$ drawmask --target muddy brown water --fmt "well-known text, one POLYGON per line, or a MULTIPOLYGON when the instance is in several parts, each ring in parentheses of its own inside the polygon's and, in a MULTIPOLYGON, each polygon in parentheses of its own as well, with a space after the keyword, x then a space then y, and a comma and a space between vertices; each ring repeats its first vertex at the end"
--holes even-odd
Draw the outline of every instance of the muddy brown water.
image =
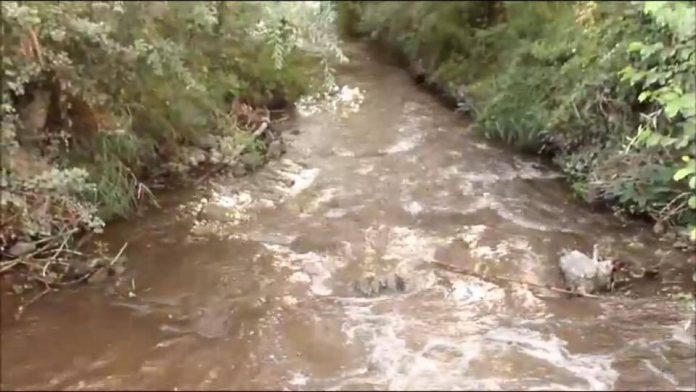
MULTIPOLYGON (((352 62, 340 69, 339 82, 362 89, 366 98, 358 112, 341 115, 327 110, 296 119, 300 131, 283 159, 244 179, 216 179, 220 193, 244 190, 253 201, 266 200, 247 209, 248 220, 227 226, 223 236, 191 233, 193 219, 178 207, 201 196, 197 191, 163 194, 162 209, 109 228, 105 237, 115 250, 126 240, 130 270, 126 279, 134 296, 113 292, 108 284, 58 292, 35 302, 18 321, 10 316, 14 299, 3 296, 1 385, 3 389, 450 389, 695 389, 694 330, 682 328, 689 316, 680 302, 666 295, 673 287, 688 284, 689 277, 672 271, 638 290, 600 300, 565 297, 516 284, 503 285, 438 270, 429 262, 436 260, 488 274, 559 285, 558 252, 567 247, 589 252, 594 242, 610 243, 619 257, 651 266, 670 245, 659 243, 644 225, 621 222, 610 215, 593 212, 575 201, 555 171, 543 163, 485 143, 471 134, 465 122, 409 81, 407 74, 359 42, 345 46, 352 62), (406 292, 369 299, 354 297, 350 283, 366 273, 397 271, 406 279, 406 292), (277 178, 284 176, 296 180, 282 188, 277 178)), ((664 264, 684 262, 687 256, 672 252, 664 264)))

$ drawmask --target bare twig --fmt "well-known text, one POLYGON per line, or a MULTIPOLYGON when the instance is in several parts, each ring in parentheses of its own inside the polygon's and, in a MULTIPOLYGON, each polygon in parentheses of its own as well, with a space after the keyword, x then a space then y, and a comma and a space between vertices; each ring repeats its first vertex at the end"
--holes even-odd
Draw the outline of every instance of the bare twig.
POLYGON ((19 260, 9 260, 11 261, 1 262, 6 264, 1 268, 0 269, 0 274, 7 271, 11 269, 18 264, 19 264, 23 261, 19 260))
POLYGON ((48 268, 64 248, 71 236, 70 234, 66 234, 60 246, 54 251, 53 255, 46 263, 42 271, 42 276, 46 276, 46 271, 47 273, 48 268))
POLYGON ((34 49, 36 53, 37 59, 41 67, 45 66, 44 65, 42 53, 41 49, 36 32, 34 29, 30 29, 29 31, 32 41, 34 49))
POLYGON ((520 280, 502 277, 495 277, 493 278, 484 276, 475 272, 469 270, 461 269, 445 263, 437 261, 433 261, 432 264, 451 272, 459 274, 472 276, 486 281, 495 280, 519 284, 529 285, 530 286, 548 289, 555 292, 576 295, 596 299, 601 297, 595 295, 577 292, 564 289, 548 285, 537 284, 520 280))
POLYGON ((128 242, 125 242, 117 254, 111 261, 109 264, 109 266, 111 266, 116 262, 123 252, 124 251, 128 244, 128 242))
POLYGON ((51 291, 51 288, 47 284, 45 288, 43 291, 32 298, 25 304, 19 306, 15 315, 15 319, 19 319, 23 313, 27 308, 30 305, 38 300, 46 294, 51 291))

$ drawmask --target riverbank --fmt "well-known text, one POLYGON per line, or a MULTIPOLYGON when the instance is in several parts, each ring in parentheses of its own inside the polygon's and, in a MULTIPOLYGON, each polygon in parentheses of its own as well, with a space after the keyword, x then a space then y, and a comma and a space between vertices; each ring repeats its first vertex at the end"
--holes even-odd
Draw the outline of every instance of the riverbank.
MULTIPOLYGON (((315 4, 202 2, 194 3, 22 3, 9 1, 2 4, 3 39, 2 132, 0 148, 2 182, 0 230, 0 274, 20 270, 40 287, 61 287, 88 280, 91 276, 114 273, 116 249, 96 248, 86 255, 89 235, 101 233, 107 223, 126 218, 143 205, 158 205, 152 188, 183 181, 202 180, 226 168, 239 177, 284 154, 285 148, 279 129, 284 109, 290 108, 300 97, 324 91, 333 84, 330 66, 342 59, 331 30, 330 11, 315 4)), ((24 291, 24 282, 10 284, 18 292, 24 291)))
POLYGON ((512 146, 521 151, 550 157, 563 172, 579 198, 592 205, 607 206, 618 215, 640 218, 652 222, 655 233, 670 241, 678 248, 693 250, 696 238, 696 162, 692 153, 696 148, 696 130, 693 80, 674 76, 683 71, 690 74, 696 71, 696 62, 689 34, 694 28, 692 4, 674 2, 655 8, 648 5, 629 6, 593 2, 577 5, 566 3, 522 3, 496 2, 435 3, 343 2, 338 5, 340 27, 349 35, 366 37, 399 54, 415 80, 444 98, 448 104, 474 120, 477 132, 487 138, 512 146), (666 15, 683 15, 668 21, 666 15), (666 93, 673 90, 680 92, 667 97, 666 93), (671 42, 669 51, 661 42, 671 42))

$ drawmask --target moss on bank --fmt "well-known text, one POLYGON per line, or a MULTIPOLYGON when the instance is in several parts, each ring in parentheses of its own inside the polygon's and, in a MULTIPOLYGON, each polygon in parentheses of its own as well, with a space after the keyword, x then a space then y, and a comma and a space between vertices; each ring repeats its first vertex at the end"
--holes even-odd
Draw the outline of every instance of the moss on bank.
POLYGON ((400 52, 408 61, 413 74, 458 104, 459 109, 475 119, 476 130, 487 137, 513 145, 525 151, 552 155, 579 195, 588 201, 613 205, 617 212, 653 218, 658 235, 672 227, 696 240, 696 103, 694 75, 696 71, 694 4, 687 2, 616 3, 609 2, 533 2, 471 1, 464 2, 340 2, 338 6, 340 26, 346 34, 366 36, 400 52))

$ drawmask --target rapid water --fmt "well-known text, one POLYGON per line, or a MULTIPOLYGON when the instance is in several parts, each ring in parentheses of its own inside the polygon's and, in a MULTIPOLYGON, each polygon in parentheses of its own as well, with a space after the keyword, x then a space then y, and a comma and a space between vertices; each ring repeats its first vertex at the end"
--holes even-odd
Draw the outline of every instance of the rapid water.
MULTIPOLYGON (((603 299, 571 298, 519 284, 500 284, 438 269, 432 260, 476 271, 481 275, 509 277, 533 283, 562 285, 557 263, 560 250, 572 247, 589 253, 594 242, 609 243, 618 257, 649 266, 670 245, 659 243, 642 224, 623 224, 611 215, 596 213, 575 201, 556 171, 541 162, 486 143, 470 134, 466 122, 410 82, 406 73, 359 42, 345 47, 352 62, 340 69, 339 82, 360 89, 365 98, 360 106, 326 107, 298 116, 295 124, 300 130, 284 158, 243 179, 219 178, 205 190, 163 194, 162 209, 108 228, 105 238, 115 250, 126 240, 130 270, 125 292, 99 285, 54 293, 33 304, 18 321, 11 317, 12 299, 3 296, 1 389, 365 389, 554 389, 696 389, 694 331, 683 327, 689 316, 681 302, 669 298, 669 290, 687 285, 691 276, 668 272, 657 281, 638 285, 631 293, 612 294, 603 299), (365 274, 397 271, 406 281, 406 292, 369 299, 355 296, 351 284, 365 274), (193 213, 204 197, 237 208, 236 221, 223 224, 194 223, 193 213)), ((672 252, 663 263, 683 263, 687 256, 672 252)))

